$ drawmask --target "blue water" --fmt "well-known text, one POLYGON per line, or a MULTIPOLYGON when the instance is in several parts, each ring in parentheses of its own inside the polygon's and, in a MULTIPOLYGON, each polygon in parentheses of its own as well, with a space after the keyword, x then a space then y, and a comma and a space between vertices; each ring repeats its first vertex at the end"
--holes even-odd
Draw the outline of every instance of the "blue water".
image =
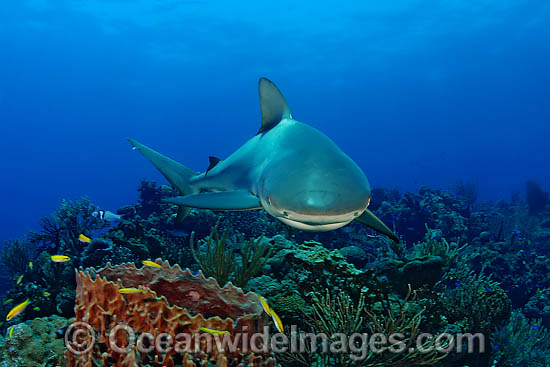
POLYGON ((94 203, 108 209, 136 201, 136 186, 142 176, 166 182, 144 158, 131 150, 125 138, 131 136, 199 171, 207 168, 209 154, 224 158, 258 130, 260 117, 256 82, 261 75, 272 79, 286 96, 295 118, 317 127, 333 139, 364 169, 373 186, 397 186, 403 191, 417 189, 420 185, 447 186, 459 180, 477 184, 482 199, 509 199, 512 192, 523 191, 526 179, 536 179, 547 191, 550 187, 548 139, 550 135, 550 50, 550 3, 546 1, 371 1, 367 2, 281 1, 268 5, 255 1, 98 1, 4 0, 0 6, 0 204, 0 239, 16 238, 37 225, 39 217, 56 209, 62 198, 90 197, 94 203))

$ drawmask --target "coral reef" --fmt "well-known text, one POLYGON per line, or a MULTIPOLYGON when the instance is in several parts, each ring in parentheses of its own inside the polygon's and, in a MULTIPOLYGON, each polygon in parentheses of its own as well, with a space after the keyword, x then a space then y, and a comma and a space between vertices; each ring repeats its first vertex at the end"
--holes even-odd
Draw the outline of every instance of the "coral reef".
MULTIPOLYGON (((270 323, 262 312, 256 294, 261 294, 279 315, 285 327, 295 324, 299 331, 316 331, 338 327, 368 333, 403 329, 410 336, 420 332, 484 333, 487 353, 460 353, 456 351, 422 360, 411 354, 392 356, 382 353, 353 364, 345 358, 332 355, 290 356, 255 355, 266 365, 278 363, 283 367, 351 365, 363 366, 431 364, 442 367, 465 366, 474 367, 520 365, 535 366, 548 364, 542 349, 549 337, 544 330, 550 323, 550 206, 533 207, 548 195, 537 188, 524 199, 518 194, 509 202, 477 203, 475 186, 458 183, 451 191, 423 187, 418 192, 401 194, 395 189, 374 189, 371 209, 393 227, 404 240, 397 246, 363 226, 354 223, 334 231, 315 233, 298 231, 282 224, 262 211, 238 212, 215 212, 194 209, 181 224, 173 223, 178 208, 161 200, 176 194, 171 187, 143 181, 138 189, 139 202, 118 209, 122 219, 116 223, 100 222, 90 214, 97 208, 88 200, 64 201, 54 214, 42 220, 42 229, 21 240, 6 242, 0 254, 10 284, 0 311, 5 316, 13 306, 28 298, 32 304, 15 318, 0 325, 2 331, 56 314, 69 318, 74 316, 75 306, 77 319, 94 323, 103 336, 93 353, 96 365, 172 365, 210 363, 245 364, 244 355, 187 355, 155 355, 135 353, 126 359, 105 352, 105 331, 120 322, 131 323, 139 333, 153 331, 155 321, 159 331, 189 331, 205 335, 196 328, 207 325, 216 330, 236 331, 234 322, 252 315, 255 328, 270 323), (72 259, 65 263, 53 263, 49 257, 54 254, 67 255, 72 259), (509 350, 504 339, 520 341, 528 347, 509 350), (141 261, 156 259, 163 268, 141 267, 141 261), (136 294, 118 294, 120 287, 139 288, 136 294), (521 323, 509 315, 512 308, 523 314, 521 323), (90 244, 78 241, 79 233, 91 237, 90 244), (147 314, 158 316, 143 324, 140 317, 147 314), (228 289, 231 301, 219 301, 228 289), (185 327, 176 325, 175 319, 189 322, 185 327), (90 268, 79 272, 75 281, 74 268, 90 268), (130 316, 129 309, 138 310, 138 316, 130 316), (252 292, 246 295, 233 284, 252 292), (531 343, 534 337, 541 338, 540 343, 531 343)), ((84 359, 67 356, 74 365, 84 365, 84 359)), ((32 361, 32 355, 23 353, 16 357, 32 361)), ((14 340, 19 337, 14 328, 14 340)))
POLYGON ((75 201, 62 201, 60 208, 51 215, 41 219, 41 231, 37 232, 31 232, 29 236, 29 241, 36 244, 40 245, 51 253, 62 253, 77 258, 85 246, 78 238, 82 234, 92 238, 92 233, 105 227, 105 222, 94 217, 92 213, 98 209, 86 198, 75 201))
POLYGON ((417 194, 406 193, 396 202, 382 202, 376 213, 380 218, 389 223, 393 223, 398 233, 404 236, 405 240, 412 243, 422 240, 425 233, 424 229, 426 225, 430 228, 436 228, 445 233, 445 237, 455 242, 468 243, 468 224, 472 208, 471 198, 442 190, 435 190, 428 187, 422 187, 417 194))
POLYGON ((422 347, 426 350, 433 349, 427 353, 416 348, 415 352, 411 352, 410 348, 416 347, 417 338, 420 333, 420 328, 423 310, 418 310, 414 301, 416 294, 409 289, 407 296, 402 300, 388 300, 375 305, 371 308, 365 307, 365 297, 361 295, 356 303, 345 292, 341 291, 335 296, 331 296, 327 289, 326 294, 314 300, 312 316, 306 315, 310 327, 315 335, 322 336, 320 343, 338 343, 340 334, 351 335, 404 335, 399 344, 389 348, 373 348, 369 350, 359 350, 353 353, 311 351, 307 354, 285 353, 279 357, 283 361, 308 366, 353 366, 357 367, 366 366, 397 366, 432 365, 445 358, 447 354, 440 353, 433 348, 434 340, 427 341, 422 347), (379 312, 380 306, 388 312, 379 312))
POLYGON ((34 259, 36 250, 32 243, 27 243, 17 240, 9 241, 3 244, 0 254, 0 259, 2 263, 8 271, 9 275, 16 278, 20 275, 25 273, 28 270, 29 262, 34 259))
POLYGON ((231 277, 239 288, 245 288, 249 280, 258 274, 265 263, 273 253, 268 247, 270 241, 262 241, 264 236, 260 236, 257 240, 251 239, 247 241, 243 241, 240 249, 240 265, 235 264, 232 250, 226 250, 226 242, 228 233, 227 229, 223 231, 221 238, 218 231, 219 220, 207 238, 202 245, 207 248, 201 253, 201 246, 198 242, 195 249, 194 236, 194 232, 191 233, 190 240, 190 246, 193 257, 206 277, 213 276, 220 285, 225 285, 231 277))
POLYGON ((542 326, 540 319, 530 323, 519 311, 514 311, 510 317, 509 322, 504 326, 491 335, 491 340, 494 347, 491 353, 491 366, 506 367, 514 367, 518 366, 533 367, 541 367, 550 365, 550 333, 546 328, 542 326))
POLYGON ((12 326, 13 330, 12 337, 6 336, 5 338, 0 335, 0 367, 47 367, 64 366, 64 361, 62 356, 65 349, 64 340, 57 337, 56 332, 70 324, 72 320, 69 320, 55 315, 47 318, 38 318, 12 326))

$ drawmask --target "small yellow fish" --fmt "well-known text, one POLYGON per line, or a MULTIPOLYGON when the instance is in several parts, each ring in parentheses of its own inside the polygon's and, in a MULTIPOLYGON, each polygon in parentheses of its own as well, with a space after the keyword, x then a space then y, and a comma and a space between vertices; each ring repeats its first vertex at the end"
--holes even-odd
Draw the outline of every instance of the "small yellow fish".
POLYGON ((24 276, 25 275, 21 275, 17 278, 16 285, 19 285, 21 282, 24 276))
POLYGON ((200 330, 213 334, 223 335, 228 334, 229 334, 229 331, 223 330, 217 330, 204 327, 200 327, 200 330))
POLYGON ((83 243, 91 243, 92 240, 88 237, 83 234, 80 234, 79 237, 79 241, 83 243))
POLYGON ((147 260, 145 260, 141 262, 143 263, 141 264, 148 266, 154 267, 161 268, 162 266, 155 262, 147 260))
POLYGON ((144 290, 143 289, 131 288, 122 288, 118 290, 119 293, 124 294, 134 294, 144 292, 144 290))
POLYGON ((30 302, 30 301, 31 300, 27 299, 25 301, 20 304, 16 306, 10 311, 6 317, 6 321, 9 321, 23 312, 30 302))
POLYGON ((13 326, 12 328, 10 328, 9 334, 9 338, 12 339, 13 334, 14 330, 13 326))
POLYGON ((269 306, 266 300, 261 296, 260 295, 260 299, 262 306, 264 310, 268 315, 268 316, 272 316, 270 307, 269 306))
POLYGON ((49 296, 52 294, 46 291, 44 291, 43 294, 45 296, 49 296))
POLYGON ((53 262, 58 262, 58 263, 70 261, 70 257, 63 255, 54 255, 50 257, 53 262))
POLYGON ((36 311, 40 311, 40 309, 37 305, 37 307, 34 307, 33 310, 36 311))
POLYGON ((1 304, 5 305, 10 303, 13 302, 13 298, 12 300, 11 298, 6 300, 1 304))
POLYGON ((271 309, 271 313, 272 319, 275 325, 275 326, 279 333, 284 333, 284 330, 282 322, 278 315, 277 315, 273 309, 271 309))
POLYGON ((30 269, 31 269, 32 272, 33 268, 33 262, 29 262, 29 264, 28 264, 30 269))

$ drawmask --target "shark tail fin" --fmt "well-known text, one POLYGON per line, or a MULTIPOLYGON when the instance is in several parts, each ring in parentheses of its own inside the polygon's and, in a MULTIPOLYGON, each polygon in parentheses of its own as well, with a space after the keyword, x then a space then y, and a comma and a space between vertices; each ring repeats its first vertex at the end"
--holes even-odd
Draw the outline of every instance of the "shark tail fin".
POLYGON ((369 227, 375 231, 384 235, 388 237, 396 243, 400 242, 399 238, 377 217, 370 210, 366 209, 364 213, 355 220, 369 227))
MULTIPOLYGON (((190 182, 192 177, 199 174, 166 156, 159 153, 133 139, 129 138, 128 141, 131 143, 135 150, 137 150, 151 162, 170 183, 172 185, 179 191, 182 196, 196 193, 199 191, 194 188, 190 182)), ((188 215, 191 210, 191 208, 183 206, 179 206, 176 219, 176 223, 180 222, 188 215)))

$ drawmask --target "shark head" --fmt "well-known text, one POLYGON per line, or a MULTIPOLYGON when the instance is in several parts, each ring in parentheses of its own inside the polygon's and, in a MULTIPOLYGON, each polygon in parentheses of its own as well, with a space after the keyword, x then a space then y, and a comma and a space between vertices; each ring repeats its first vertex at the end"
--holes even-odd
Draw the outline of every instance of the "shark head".
POLYGON ((299 180, 289 184, 289 190, 284 191, 281 187, 268 193, 266 200, 262 204, 269 213, 286 224, 299 229, 311 231, 327 231, 336 229, 344 226, 360 216, 366 210, 369 200, 368 191, 363 187, 352 195, 339 188, 309 180, 303 181, 299 180))
POLYGON ((350 159, 342 153, 334 155, 329 159, 314 163, 310 161, 305 155, 301 159, 290 163, 286 160, 285 167, 268 167, 272 171, 265 181, 259 197, 263 207, 273 216, 288 225, 302 230, 315 231, 328 231, 342 227, 361 216, 368 206, 370 199, 370 189, 368 181, 359 167, 350 159))
POLYGON ((262 206, 267 212, 286 224, 302 230, 317 231, 328 231, 342 227, 361 216, 366 210, 370 200, 370 187, 366 176, 356 163, 349 157, 327 136, 313 127, 293 119, 287 104, 279 90, 269 80, 260 80, 260 95, 262 111, 262 126, 260 132, 263 145, 269 149, 269 163, 264 167, 258 195, 262 206))

